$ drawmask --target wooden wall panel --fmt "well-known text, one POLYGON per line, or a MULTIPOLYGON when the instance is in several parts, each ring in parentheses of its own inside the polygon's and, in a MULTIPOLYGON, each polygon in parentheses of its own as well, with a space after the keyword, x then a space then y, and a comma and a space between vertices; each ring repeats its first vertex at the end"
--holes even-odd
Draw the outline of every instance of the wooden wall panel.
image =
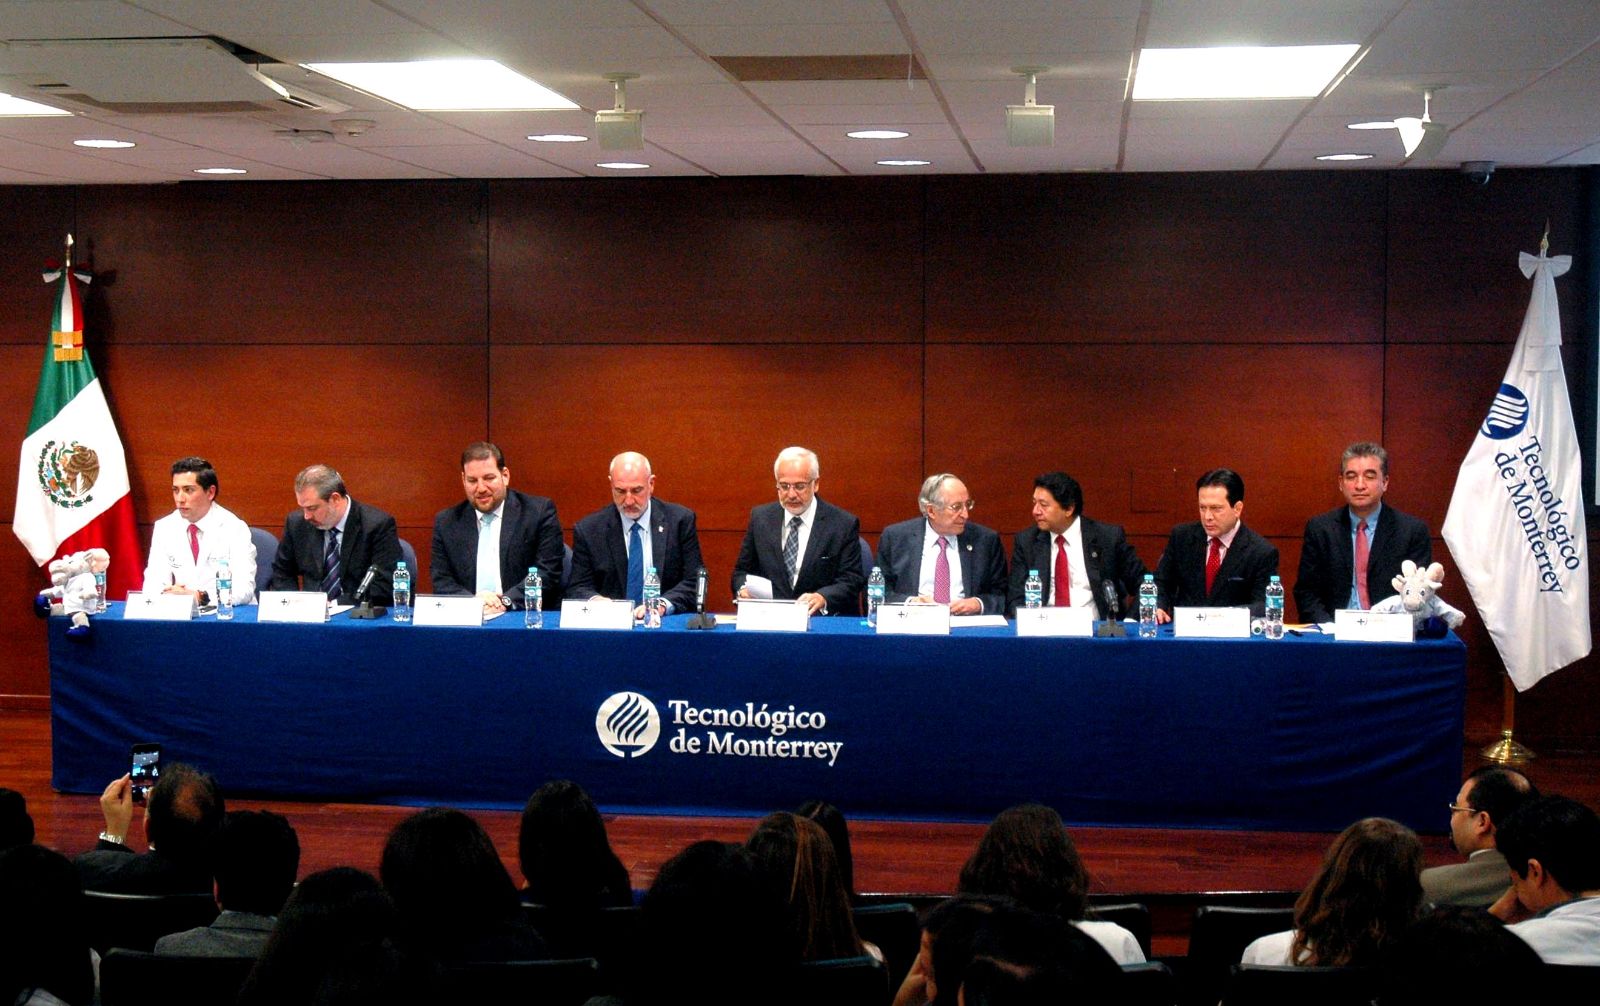
POLYGON ((63 261, 65 237, 73 230, 73 212, 76 189, 63 186, 0 186, 0 248, 7 253, 0 256, 0 303, 7 307, 0 311, 0 344, 36 345, 42 354, 53 311, 52 287, 45 285, 40 274, 48 261, 63 261))
POLYGON ((369 343, 479 343, 486 323, 485 275, 487 250, 482 184, 457 182, 321 183, 187 183, 175 186, 91 186, 79 189, 79 226, 96 268, 104 270, 88 318, 99 337, 113 343, 320 343, 336 347, 369 343))
POLYGON ((928 340, 932 341, 1117 342, 1375 342, 1382 338, 1384 177, 1376 173, 1287 172, 1222 174, 939 176, 928 181, 928 340))
POLYGON ((732 178, 607 181, 506 181, 492 184, 494 254, 490 272, 492 340, 496 343, 916 342, 921 338, 921 271, 920 182, 913 179, 732 178))

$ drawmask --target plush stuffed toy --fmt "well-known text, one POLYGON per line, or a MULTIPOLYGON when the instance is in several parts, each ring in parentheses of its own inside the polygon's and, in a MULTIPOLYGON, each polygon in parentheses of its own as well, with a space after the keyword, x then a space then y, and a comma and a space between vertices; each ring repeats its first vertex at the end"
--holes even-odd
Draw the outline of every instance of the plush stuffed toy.
POLYGON ((55 615, 69 615, 73 625, 66 631, 69 637, 78 638, 88 635, 90 630, 89 615, 98 612, 97 574, 102 574, 108 570, 110 563, 109 553, 104 548, 93 548, 71 554, 51 562, 48 568, 52 579, 52 586, 39 592, 35 602, 35 611, 42 616, 55 615))
POLYGON ((1424 569, 1409 559, 1402 563, 1401 574, 1393 578, 1392 585, 1398 593, 1373 605, 1371 610, 1378 612, 1409 612, 1414 619, 1416 636, 1420 638, 1441 638, 1450 630, 1458 628, 1465 620, 1464 613, 1438 598, 1437 591, 1444 581, 1444 571, 1441 563, 1435 562, 1424 569))

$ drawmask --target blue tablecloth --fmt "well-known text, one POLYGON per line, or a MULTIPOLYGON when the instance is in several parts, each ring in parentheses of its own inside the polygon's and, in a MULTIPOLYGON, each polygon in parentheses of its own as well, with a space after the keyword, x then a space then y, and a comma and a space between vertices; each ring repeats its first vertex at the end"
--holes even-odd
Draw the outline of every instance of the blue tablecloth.
POLYGON ((1426 831, 1443 831, 1462 765, 1465 650, 1458 638, 1405 644, 1338 643, 1315 635, 1282 640, 1074 639, 1018 638, 1012 628, 959 629, 949 637, 876 637, 856 619, 818 618, 806 634, 685 630, 681 615, 657 631, 613 632, 522 627, 520 612, 475 628, 439 628, 334 618, 324 625, 258 624, 252 607, 230 622, 124 621, 116 604, 82 641, 65 637, 66 619, 50 620, 55 788, 96 793, 125 769, 130 742, 159 741, 167 761, 188 760, 215 772, 230 794, 330 800, 512 807, 552 777, 577 779, 607 810, 646 813, 766 813, 817 796, 856 816, 982 821, 1017 801, 1045 801, 1077 824, 1333 831, 1364 815, 1384 815, 1426 831))

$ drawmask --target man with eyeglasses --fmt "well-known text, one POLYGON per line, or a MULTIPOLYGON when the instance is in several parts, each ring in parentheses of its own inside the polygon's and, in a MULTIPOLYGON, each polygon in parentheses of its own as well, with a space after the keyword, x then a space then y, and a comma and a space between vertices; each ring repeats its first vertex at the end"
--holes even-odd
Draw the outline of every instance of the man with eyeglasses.
POLYGON ((926 603, 948 604, 951 615, 1001 614, 1005 609, 1006 592, 1005 563, 1000 537, 995 531, 970 521, 969 516, 975 505, 964 483, 952 474, 939 473, 924 480, 917 499, 922 516, 886 527, 879 540, 878 563, 886 579, 886 601, 900 604, 910 599, 926 603))
POLYGON ((695 609, 697 572, 702 565, 695 513, 690 509, 652 497, 655 479, 649 459, 637 452, 623 452, 612 459, 607 472, 613 503, 579 520, 574 529, 572 577, 566 596, 579 600, 597 597, 632 600, 636 618, 643 618, 642 595, 645 571, 654 566, 660 578, 661 598, 667 602, 667 614, 695 609))
POLYGON ((747 576, 762 576, 771 582, 773 598, 803 601, 811 614, 854 615, 859 612, 859 595, 864 583, 857 517, 816 497, 821 470, 816 454, 800 446, 785 447, 773 464, 778 501, 753 508, 732 577, 732 590, 737 598, 751 597, 745 586, 747 576))
POLYGON ((1508 820, 1513 812, 1540 794, 1524 773, 1496 765, 1478 767, 1468 775, 1455 799, 1449 806, 1451 839, 1456 851, 1467 858, 1467 862, 1434 867, 1424 870, 1421 876, 1425 900, 1433 904, 1485 908, 1495 903, 1511 886, 1506 860, 1497 847, 1498 826, 1508 820))
POLYGON ((1082 607, 1093 605, 1100 619, 1120 619, 1148 569, 1128 542, 1123 527, 1099 522, 1083 516, 1083 495, 1080 485, 1072 476, 1060 471, 1038 475, 1033 484, 1031 515, 1035 526, 1015 534, 1008 594, 1008 616, 1024 605, 1024 586, 1030 570, 1037 570, 1042 584, 1042 603, 1047 606, 1082 607))
POLYGON ((461 454, 461 478, 466 500, 436 514, 429 571, 434 594, 478 596, 486 617, 525 606, 523 585, 529 566, 539 566, 543 585, 543 604, 547 608, 560 603, 564 547, 556 506, 550 499, 509 489, 510 473, 500 449, 493 443, 480 441, 468 445, 461 454))

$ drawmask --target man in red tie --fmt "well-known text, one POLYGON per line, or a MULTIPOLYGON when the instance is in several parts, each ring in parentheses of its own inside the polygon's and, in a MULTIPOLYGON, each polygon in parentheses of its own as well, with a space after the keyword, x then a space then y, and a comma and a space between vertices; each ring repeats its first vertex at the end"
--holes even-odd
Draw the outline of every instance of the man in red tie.
POLYGON ((1006 601, 1005 557, 998 533, 969 519, 975 505, 964 482, 950 473, 941 473, 926 478, 917 497, 922 516, 886 527, 880 538, 877 563, 886 577, 886 601, 899 604, 911 599, 949 605, 952 615, 1003 614, 1006 601))
POLYGON ((1279 554, 1275 546, 1242 524, 1244 485, 1242 478, 1230 469, 1218 468, 1201 475, 1196 484, 1199 521, 1175 526, 1155 572, 1158 589, 1157 622, 1170 622, 1174 606, 1230 607, 1248 605, 1253 616, 1263 615, 1267 583, 1278 571, 1279 554))
POLYGON ((1365 609, 1395 593, 1391 583, 1406 558, 1425 568, 1432 561, 1431 538, 1427 524, 1382 502, 1389 485, 1389 464, 1386 450, 1374 442, 1350 444, 1341 456, 1338 486, 1347 504, 1313 518, 1306 525, 1299 567, 1293 591, 1302 622, 1330 622, 1338 609, 1365 609))
POLYGON ((215 501, 220 487, 217 474, 209 461, 195 456, 176 460, 171 467, 174 511, 155 522, 143 586, 144 593, 179 593, 195 597, 202 608, 212 606, 217 569, 223 559, 228 562, 232 578, 232 600, 237 606, 255 602, 256 550, 246 523, 215 501))
POLYGON ((1031 569, 1039 572, 1045 606, 1094 606, 1099 619, 1120 619, 1148 569, 1129 544, 1121 526, 1095 521, 1083 515, 1084 500, 1080 484, 1065 472, 1049 472, 1035 478, 1030 511, 1035 525, 1014 535, 1008 596, 1008 612, 1014 617, 1016 609, 1023 606, 1025 582, 1031 569))

